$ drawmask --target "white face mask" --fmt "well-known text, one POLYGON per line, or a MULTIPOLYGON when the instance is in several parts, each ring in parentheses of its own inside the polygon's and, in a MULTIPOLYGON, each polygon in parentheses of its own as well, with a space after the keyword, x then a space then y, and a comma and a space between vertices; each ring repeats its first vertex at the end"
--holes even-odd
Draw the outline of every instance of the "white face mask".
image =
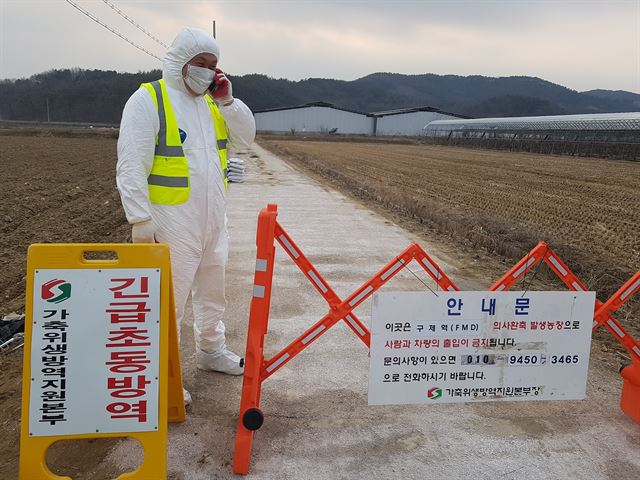
POLYGON ((215 75, 214 71, 207 68, 199 67, 188 64, 187 67, 187 74, 183 78, 186 85, 195 93, 199 95, 204 94, 209 86, 212 82, 215 75))

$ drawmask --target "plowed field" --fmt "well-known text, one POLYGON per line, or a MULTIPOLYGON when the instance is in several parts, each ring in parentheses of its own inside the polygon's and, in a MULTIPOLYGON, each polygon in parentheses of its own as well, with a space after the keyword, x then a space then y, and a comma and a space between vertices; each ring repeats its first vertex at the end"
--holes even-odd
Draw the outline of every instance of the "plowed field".
POLYGON ((417 223, 419 227, 440 233, 472 248, 481 248, 511 260, 520 258, 541 239, 549 243, 589 287, 597 290, 601 298, 608 296, 640 268, 640 163, 594 159, 464 149, 456 147, 270 139, 261 139, 262 145, 297 166, 320 175, 333 186, 417 223))
MULTIPOLYGON (((51 136, 45 132, 23 131, 21 135, 11 135, 4 131, 0 137, 0 164, 2 168, 2 194, 0 198, 0 316, 13 311, 24 312, 27 247, 33 243, 90 243, 126 242, 130 232, 115 185, 116 141, 88 131, 84 138, 64 138, 51 136)), ((22 348, 12 353, 0 352, 0 474, 0 480, 17 478, 17 473, 22 357, 22 348)), ((108 451, 105 445, 113 445, 117 440, 91 441, 74 444, 59 443, 47 452, 48 464, 56 471, 63 471, 78 479, 97 478, 110 478, 96 468, 108 451), (81 476, 82 464, 86 469, 85 476, 81 476)))

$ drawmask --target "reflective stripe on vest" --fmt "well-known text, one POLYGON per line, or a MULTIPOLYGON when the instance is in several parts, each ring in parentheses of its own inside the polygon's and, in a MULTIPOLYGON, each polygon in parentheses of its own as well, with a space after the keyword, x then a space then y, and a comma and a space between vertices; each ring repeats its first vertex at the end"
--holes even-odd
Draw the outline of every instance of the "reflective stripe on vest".
MULTIPOLYGON (((174 205, 185 203, 188 199, 190 194, 190 186, 188 162, 183 150, 177 122, 170 104, 166 88, 163 80, 142 84, 141 87, 147 89, 151 95, 157 108, 159 121, 159 130, 157 135, 153 166, 147 180, 148 184, 150 201, 157 204, 174 205)), ((226 124, 215 103, 215 112, 209 103, 217 137, 217 149, 224 181, 225 189, 227 189, 226 167, 227 161, 226 143, 228 138, 226 124)))
POLYGON ((205 96, 206 100, 209 105, 213 120, 217 141, 217 147, 225 189, 228 190, 228 180, 227 157, 227 145, 228 133, 226 123, 220 112, 218 107, 210 96, 205 96))

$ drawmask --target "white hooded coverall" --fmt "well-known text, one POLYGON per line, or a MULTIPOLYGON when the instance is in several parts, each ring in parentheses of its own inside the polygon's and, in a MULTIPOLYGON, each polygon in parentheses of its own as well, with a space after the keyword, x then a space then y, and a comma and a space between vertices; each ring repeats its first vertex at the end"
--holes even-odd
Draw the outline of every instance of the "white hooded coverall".
MULTIPOLYGON (((173 282, 179 332, 188 296, 192 294, 196 350, 208 353, 219 351, 225 344, 223 316, 225 308, 225 267, 228 256, 228 237, 226 221, 226 195, 220 163, 216 147, 216 135, 210 109, 204 97, 194 97, 186 90, 182 76, 182 67, 197 54, 210 53, 220 58, 217 42, 206 32, 193 28, 185 28, 177 36, 165 55, 163 73, 169 99, 181 133, 184 153, 188 161, 190 180, 190 197, 185 203, 178 205, 163 205, 150 203, 147 182, 153 163, 156 139, 159 129, 158 112, 149 92, 143 88, 138 89, 128 100, 123 111, 118 142, 117 185, 128 221, 133 224, 151 219, 156 229, 156 241, 170 245, 173 282)), ((218 107, 229 128, 229 149, 250 145, 255 136, 255 121, 249 108, 240 100, 235 99, 231 105, 218 107)))

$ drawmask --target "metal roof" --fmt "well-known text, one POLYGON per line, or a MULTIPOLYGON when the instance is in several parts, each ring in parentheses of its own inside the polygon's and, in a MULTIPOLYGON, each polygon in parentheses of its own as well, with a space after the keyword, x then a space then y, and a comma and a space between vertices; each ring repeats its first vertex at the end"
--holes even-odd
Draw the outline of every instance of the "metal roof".
POLYGON ((291 106, 283 107, 279 107, 267 109, 257 110, 253 112, 254 114, 259 113, 282 111, 298 109, 313 107, 321 107, 330 108, 342 111, 369 116, 374 116, 368 113, 339 107, 327 102, 319 101, 317 102, 311 102, 306 104, 300 105, 291 106))
POLYGON ((368 113, 340 107, 328 102, 318 101, 300 105, 257 110, 253 113, 263 113, 299 109, 311 107, 321 107, 330 108, 342 111, 369 116, 370 117, 380 117, 394 115, 417 112, 433 112, 465 119, 471 118, 462 115, 446 112, 434 107, 424 106, 413 107, 382 111, 368 113))
POLYGON ((429 106, 419 106, 417 107, 413 107, 405 108, 383 111, 372 112, 371 114, 378 117, 410 113, 419 112, 433 112, 465 119, 472 118, 467 116, 443 111, 437 108, 429 106))
POLYGON ((436 120, 431 122, 424 127, 424 132, 437 131, 486 130, 622 130, 633 130, 640 129, 640 112, 630 112, 628 113, 587 114, 522 117, 488 118, 461 120, 436 120))

